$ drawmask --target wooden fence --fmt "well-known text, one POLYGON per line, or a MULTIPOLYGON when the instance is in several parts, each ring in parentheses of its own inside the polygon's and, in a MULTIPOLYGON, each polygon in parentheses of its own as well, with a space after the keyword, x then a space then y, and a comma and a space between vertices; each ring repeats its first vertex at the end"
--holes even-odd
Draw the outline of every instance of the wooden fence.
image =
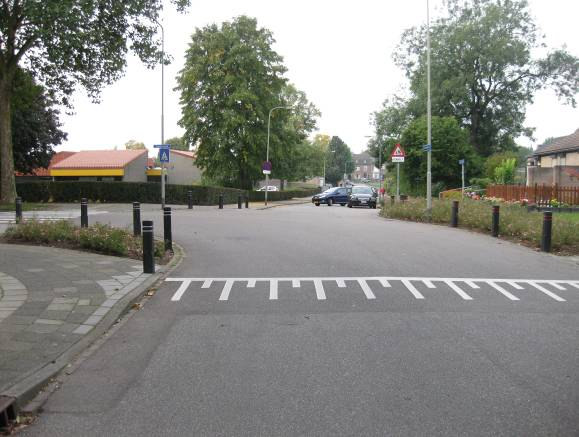
POLYGON ((534 186, 516 185, 489 185, 486 190, 486 197, 502 198, 506 201, 519 201, 526 199, 530 204, 543 205, 550 205, 551 201, 555 200, 571 205, 579 205, 579 187, 567 187, 555 185, 539 185, 535 184, 534 186))

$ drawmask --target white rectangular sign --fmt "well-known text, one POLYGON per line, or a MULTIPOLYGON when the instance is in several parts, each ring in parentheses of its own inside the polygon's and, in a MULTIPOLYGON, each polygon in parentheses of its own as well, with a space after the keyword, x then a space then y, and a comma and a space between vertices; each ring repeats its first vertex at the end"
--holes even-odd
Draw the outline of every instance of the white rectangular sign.
POLYGON ((404 159, 406 159, 402 156, 392 156, 392 162, 395 163, 404 163, 404 159))

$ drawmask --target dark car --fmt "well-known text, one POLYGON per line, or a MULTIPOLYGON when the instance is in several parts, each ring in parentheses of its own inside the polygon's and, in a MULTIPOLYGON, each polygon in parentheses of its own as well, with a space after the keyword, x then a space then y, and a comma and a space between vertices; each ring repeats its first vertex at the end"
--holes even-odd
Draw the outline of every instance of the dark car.
POLYGON ((350 208, 354 206, 366 206, 375 209, 377 205, 377 192, 372 188, 368 186, 358 185, 352 187, 348 202, 348 207, 350 208))
POLYGON ((339 187, 335 187, 327 190, 322 193, 312 196, 312 202, 317 206, 323 203, 328 204, 326 205, 331 206, 334 204, 339 204, 343 206, 347 204, 349 199, 348 192, 348 188, 339 187))

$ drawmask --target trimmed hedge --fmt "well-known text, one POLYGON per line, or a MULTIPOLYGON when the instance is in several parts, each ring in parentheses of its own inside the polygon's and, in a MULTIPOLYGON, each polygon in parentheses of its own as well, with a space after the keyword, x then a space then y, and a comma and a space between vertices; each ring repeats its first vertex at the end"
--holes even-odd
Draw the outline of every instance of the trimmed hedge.
MULTIPOLYGON (((26 202, 57 202, 68 203, 79 202, 83 197, 93 202, 110 203, 129 203, 136 201, 143 203, 161 203, 161 184, 148 182, 108 182, 86 181, 33 181, 35 182, 17 182, 17 193, 26 202)), ((249 191, 232 188, 205 186, 174 185, 166 184, 166 202, 170 204, 187 204, 187 191, 192 191, 195 205, 214 205, 218 204, 220 194, 224 194, 224 203, 229 204, 237 203, 239 194, 244 197, 248 194, 250 201, 257 201, 264 200, 264 192, 249 191)), ((273 201, 290 199, 294 197, 302 197, 311 196, 320 190, 293 190, 280 192, 268 192, 268 199, 273 201)))

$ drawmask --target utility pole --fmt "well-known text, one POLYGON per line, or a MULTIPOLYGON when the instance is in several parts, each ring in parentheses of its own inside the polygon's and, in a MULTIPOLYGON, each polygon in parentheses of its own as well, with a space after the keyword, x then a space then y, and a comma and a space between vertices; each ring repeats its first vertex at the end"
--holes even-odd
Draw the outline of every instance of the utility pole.
MULTIPOLYGON (((286 109, 291 111, 292 107, 279 106, 271 109, 270 109, 268 117, 268 124, 267 139, 266 158, 266 162, 269 162, 269 154, 270 134, 270 124, 272 112, 277 109, 286 109)), ((265 205, 266 207, 268 203, 269 173, 266 173, 265 199, 265 205)))
MULTIPOLYGON (((162 38, 161 63, 161 126, 161 145, 164 145, 164 29, 162 25, 156 20, 154 20, 157 25, 161 28, 162 38)), ((162 169, 161 174, 161 194, 162 208, 166 207, 165 206, 165 164, 163 161, 161 164, 162 169)))
POLYGON ((427 132, 427 142, 429 146, 427 153, 427 194, 426 192, 427 200, 427 215, 430 216, 432 211, 432 177, 431 173, 432 147, 431 111, 431 70, 430 72, 431 65, 430 30, 429 0, 427 0, 427 132))

